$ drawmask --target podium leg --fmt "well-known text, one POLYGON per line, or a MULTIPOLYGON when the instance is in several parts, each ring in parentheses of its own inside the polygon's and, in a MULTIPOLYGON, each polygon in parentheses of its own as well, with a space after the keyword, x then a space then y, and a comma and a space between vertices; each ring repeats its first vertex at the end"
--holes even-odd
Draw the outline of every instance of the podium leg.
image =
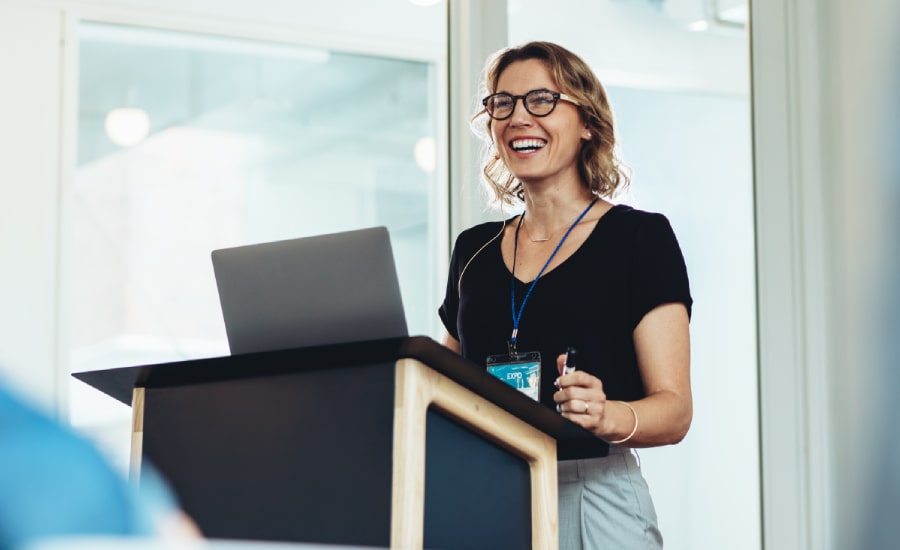
POLYGON ((131 445, 129 469, 129 479, 132 484, 138 485, 140 478, 143 448, 145 389, 137 387, 133 389, 132 404, 132 426, 131 445))

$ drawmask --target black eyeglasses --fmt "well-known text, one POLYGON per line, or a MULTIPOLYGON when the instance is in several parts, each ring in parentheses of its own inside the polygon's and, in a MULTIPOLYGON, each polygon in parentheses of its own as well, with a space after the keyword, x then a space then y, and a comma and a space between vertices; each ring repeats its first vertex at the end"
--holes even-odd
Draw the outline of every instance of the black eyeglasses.
POLYGON ((495 93, 483 99, 482 103, 487 113, 495 120, 504 120, 513 115, 517 100, 522 99, 526 111, 535 117, 543 117, 552 113, 560 99, 567 101, 577 106, 579 104, 568 96, 564 94, 544 89, 531 90, 523 95, 516 96, 503 92, 495 93))

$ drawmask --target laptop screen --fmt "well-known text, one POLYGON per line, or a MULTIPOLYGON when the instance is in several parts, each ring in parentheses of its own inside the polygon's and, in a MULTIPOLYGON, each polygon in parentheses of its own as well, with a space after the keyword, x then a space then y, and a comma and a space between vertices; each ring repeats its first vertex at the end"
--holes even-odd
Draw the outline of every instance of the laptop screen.
POLYGON ((385 226, 366 229, 215 250, 211 255, 230 351, 235 354, 407 336, 407 327, 389 235, 385 226))

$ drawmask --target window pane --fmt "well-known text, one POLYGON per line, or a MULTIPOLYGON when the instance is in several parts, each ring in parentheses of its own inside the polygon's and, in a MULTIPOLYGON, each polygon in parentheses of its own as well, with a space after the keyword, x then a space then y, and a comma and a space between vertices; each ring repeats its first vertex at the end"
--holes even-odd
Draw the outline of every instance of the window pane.
POLYGON ((509 42, 516 45, 533 39, 552 40, 570 49, 589 63, 606 88, 614 114, 618 141, 624 161, 633 169, 632 185, 622 201, 645 210, 663 212, 671 222, 685 256, 694 300, 691 324, 691 378, 693 397, 693 421, 687 437, 679 445, 640 450, 641 466, 650 487, 667 549, 720 548, 755 550, 761 546, 757 361, 755 241, 747 38, 743 22, 747 2, 740 0, 681 2, 634 2, 571 0, 550 15, 536 0, 509 1, 509 42))
MULTIPOLYGON (((434 259, 443 248, 437 241, 432 213, 440 193, 434 170, 435 142, 435 69, 432 63, 349 54, 325 49, 102 24, 83 24, 80 29, 78 164, 67 217, 66 328, 72 372, 229 353, 209 255, 212 249, 382 225, 389 227, 411 334, 435 334, 438 285, 434 259)), ((77 381, 72 386, 71 413, 73 424, 88 428, 129 414, 77 381)))

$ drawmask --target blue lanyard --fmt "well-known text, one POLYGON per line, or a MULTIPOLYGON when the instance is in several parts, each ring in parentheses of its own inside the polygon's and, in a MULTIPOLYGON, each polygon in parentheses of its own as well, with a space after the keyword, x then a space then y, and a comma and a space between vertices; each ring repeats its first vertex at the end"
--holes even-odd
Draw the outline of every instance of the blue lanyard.
POLYGON ((511 306, 513 326, 512 334, 508 344, 510 357, 517 355, 516 346, 518 327, 526 304, 538 281, 552 261, 571 232, 574 228, 592 208, 598 199, 594 199, 570 226, 554 250, 529 287, 517 313, 516 311, 515 282, 516 282, 515 273, 519 232, 523 221, 525 213, 523 213, 518 223, 515 234, 513 263, 511 283, 511 306))

